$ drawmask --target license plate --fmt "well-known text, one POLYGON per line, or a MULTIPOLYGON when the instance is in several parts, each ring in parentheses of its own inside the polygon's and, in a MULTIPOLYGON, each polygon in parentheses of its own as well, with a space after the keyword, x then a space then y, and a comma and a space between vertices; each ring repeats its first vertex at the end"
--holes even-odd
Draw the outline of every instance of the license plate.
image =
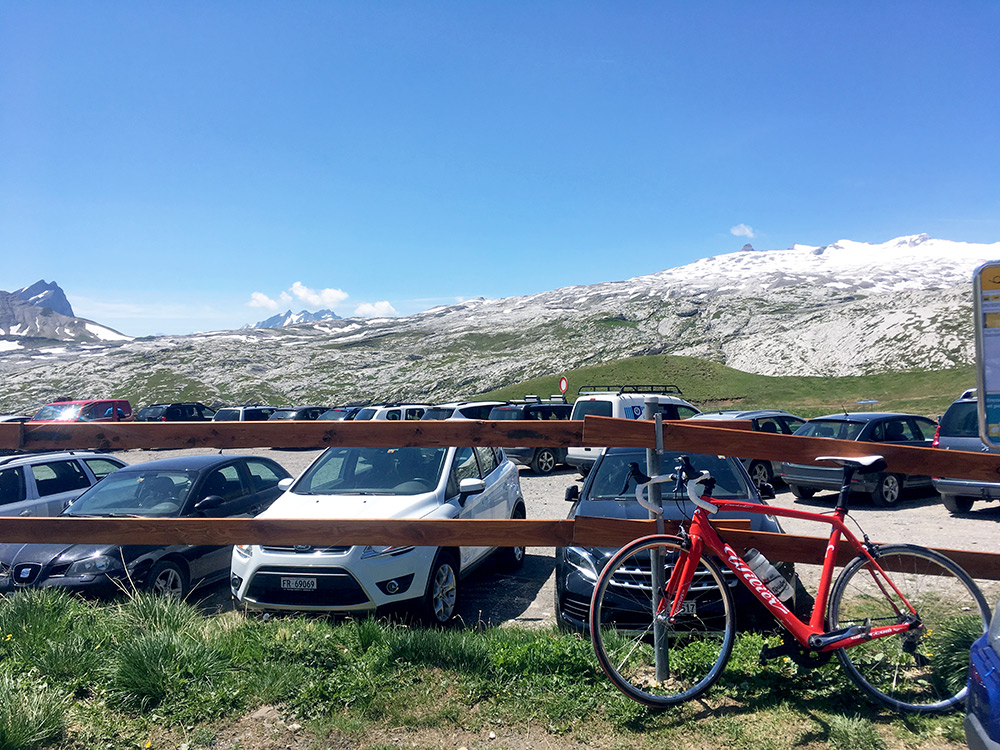
POLYGON ((282 577, 280 581, 281 590, 306 591, 315 591, 317 588, 317 578, 295 577, 282 577))

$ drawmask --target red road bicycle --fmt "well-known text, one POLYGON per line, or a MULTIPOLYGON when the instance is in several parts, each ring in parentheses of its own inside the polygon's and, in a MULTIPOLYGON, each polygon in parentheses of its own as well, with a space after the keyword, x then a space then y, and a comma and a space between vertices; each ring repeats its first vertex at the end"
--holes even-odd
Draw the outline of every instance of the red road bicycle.
POLYGON ((705 471, 698 476, 684 456, 673 475, 647 478, 635 466, 637 499, 648 508, 642 492, 648 484, 673 481, 677 498, 687 495, 696 506, 687 529, 682 526, 677 536, 657 535, 638 539, 615 553, 601 572, 592 597, 589 626, 597 659, 614 684, 629 697, 652 707, 667 707, 702 695, 719 677, 731 653, 736 631, 731 587, 745 585, 784 628, 783 644, 763 650, 760 661, 784 655, 807 667, 823 663, 834 653, 853 681, 870 696, 898 711, 945 712, 957 708, 965 700, 969 646, 985 631, 990 612, 983 595, 968 574, 948 558, 932 550, 911 544, 874 545, 865 534, 862 541, 846 527, 851 479, 856 470, 881 471, 887 464, 879 455, 863 458, 820 457, 845 467, 843 483, 834 512, 823 514, 710 497, 715 482, 705 471), (712 524, 711 516, 720 510, 767 514, 828 524, 831 528, 814 604, 808 619, 800 619, 761 579, 712 524), (836 551, 842 538, 858 553, 833 580, 836 551))

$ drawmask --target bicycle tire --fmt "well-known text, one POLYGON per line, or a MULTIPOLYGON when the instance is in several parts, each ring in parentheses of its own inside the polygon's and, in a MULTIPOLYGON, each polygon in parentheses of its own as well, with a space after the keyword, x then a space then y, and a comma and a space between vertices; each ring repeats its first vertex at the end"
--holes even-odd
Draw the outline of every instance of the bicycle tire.
MULTIPOLYGON (((986 630, 990 615, 988 604, 972 578, 958 565, 940 553, 915 545, 883 545, 873 555, 917 612, 922 627, 898 635, 864 641, 852 647, 837 650, 836 655, 849 676, 869 696, 900 712, 927 713, 945 713, 959 708, 965 699, 970 647, 986 630)), ((846 565, 833 586, 828 613, 831 630, 862 623, 869 618, 873 627, 897 623, 900 619, 879 587, 867 557, 859 556, 846 565)))
POLYGON ((718 679, 730 656, 735 638, 735 623, 732 597, 719 566, 709 558, 701 557, 685 600, 684 609, 671 624, 665 622, 665 649, 661 651, 661 660, 666 664, 664 679, 657 682, 653 633, 653 594, 651 564, 651 550, 663 553, 664 581, 668 580, 673 563, 682 552, 679 538, 666 536, 652 536, 637 540, 622 548, 608 561, 597 580, 591 604, 589 627, 596 656, 602 668, 616 687, 629 697, 650 707, 661 708, 681 703, 701 695, 718 679))

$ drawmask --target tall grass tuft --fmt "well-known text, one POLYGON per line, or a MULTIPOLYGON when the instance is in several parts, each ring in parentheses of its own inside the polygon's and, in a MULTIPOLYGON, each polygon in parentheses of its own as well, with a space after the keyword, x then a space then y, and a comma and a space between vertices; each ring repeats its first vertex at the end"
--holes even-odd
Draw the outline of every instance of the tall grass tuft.
POLYGON ((833 750, 885 750, 887 745, 872 722, 860 717, 850 717, 833 715, 829 719, 829 747, 833 750))
POLYGON ((118 611, 116 619, 119 631, 131 638, 134 634, 161 631, 181 633, 195 632, 203 627, 205 621, 196 608, 184 601, 176 600, 146 592, 135 592, 118 605, 118 611))
POLYGON ((111 695, 126 707, 143 710, 159 705, 169 698, 181 697, 189 690, 203 690, 210 686, 224 681, 230 669, 229 661, 216 650, 184 633, 155 631, 142 634, 131 640, 119 644, 109 670, 109 690, 111 695))
POLYGON ((944 681, 944 688, 947 693, 952 694, 960 690, 968 681, 969 656, 972 644, 983 634, 984 628, 981 618, 975 614, 952 618, 941 623, 927 637, 923 650, 930 652, 928 656, 935 662, 935 672, 944 681))
POLYGON ((0 674, 0 750, 29 750, 53 743, 63 735, 66 725, 65 712, 66 696, 49 688, 39 685, 30 685, 18 680, 7 674, 0 674))

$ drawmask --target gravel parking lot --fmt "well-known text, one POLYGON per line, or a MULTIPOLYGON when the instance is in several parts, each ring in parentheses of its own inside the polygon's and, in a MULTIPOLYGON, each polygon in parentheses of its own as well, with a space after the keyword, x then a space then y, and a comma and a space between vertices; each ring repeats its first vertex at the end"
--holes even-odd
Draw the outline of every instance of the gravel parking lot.
MULTIPOLYGON (((977 503, 971 513, 953 518, 940 502, 936 493, 906 497, 896 509, 877 509, 866 496, 856 496, 850 515, 874 541, 923 544, 931 547, 990 552, 1000 551, 1000 503, 977 503)), ((487 564, 463 581, 464 587, 459 615, 468 624, 480 622, 488 624, 517 623, 525 626, 546 627, 554 624, 554 552, 552 548, 528 548, 524 567, 517 574, 505 574, 487 564)), ((565 518, 569 507, 564 498, 565 487, 581 481, 576 471, 562 470, 543 478, 521 468, 521 484, 529 518, 554 519, 565 518)), ((307 450, 250 449, 230 452, 270 456, 295 475, 299 474, 321 451, 307 450)), ((836 493, 819 493, 811 499, 796 501, 788 491, 780 487, 772 505, 820 511, 833 509, 836 493)), ((207 610, 224 610, 232 606, 227 583, 193 594, 207 610)), ((120 454, 128 463, 135 463, 175 455, 210 452, 203 450, 181 451, 127 451, 120 454)), ((786 519, 781 522, 787 532, 824 537, 828 527, 786 519)), ((1000 589, 998 582, 981 582, 991 604, 997 600, 1000 589)), ((808 581, 808 568, 802 571, 808 581)))

